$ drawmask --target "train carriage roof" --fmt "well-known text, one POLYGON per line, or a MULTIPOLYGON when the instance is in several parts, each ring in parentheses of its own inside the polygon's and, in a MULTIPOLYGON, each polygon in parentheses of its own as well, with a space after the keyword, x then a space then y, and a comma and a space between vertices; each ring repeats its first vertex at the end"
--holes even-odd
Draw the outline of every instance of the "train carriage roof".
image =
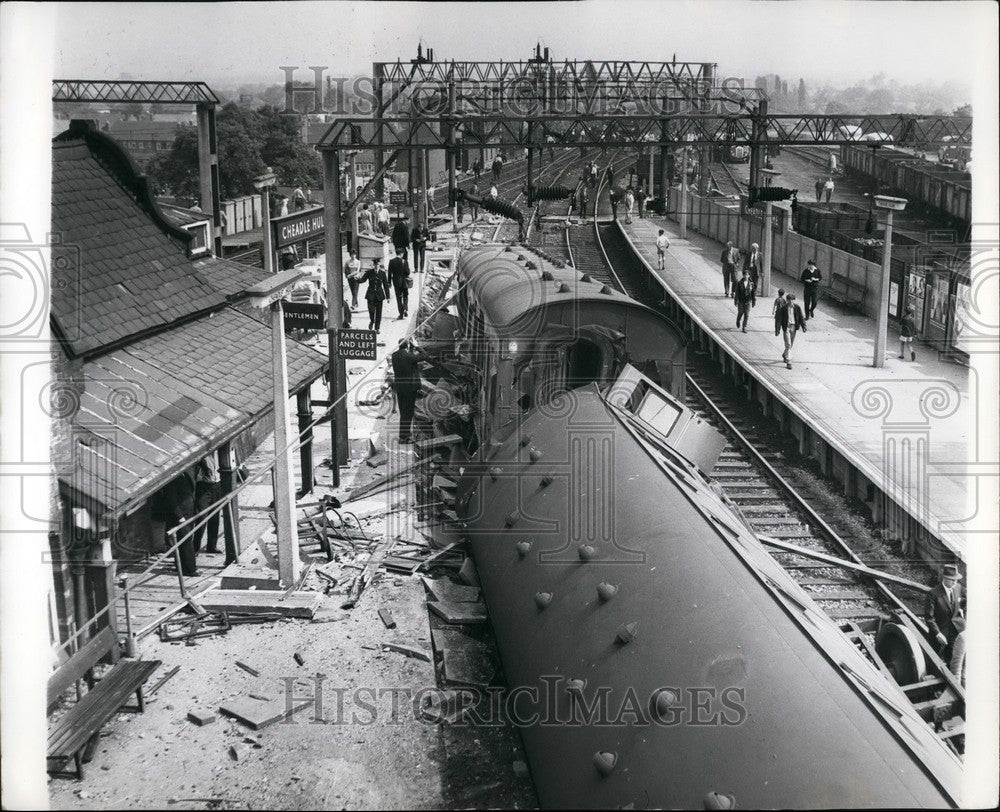
POLYGON ((493 245, 466 249, 459 260, 460 278, 484 312, 489 322, 501 333, 541 309, 569 302, 590 302, 625 308, 654 317, 665 326, 670 325, 682 344, 686 340, 679 329, 659 313, 597 280, 585 280, 586 275, 571 267, 559 267, 522 246, 493 245))
POLYGON ((491 476, 483 478, 469 534, 509 687, 522 691, 519 717, 554 712, 553 723, 524 724, 522 734, 542 807, 697 808, 707 793, 733 794, 741 808, 866 807, 941 807, 956 802, 961 766, 885 676, 874 670, 705 485, 666 464, 592 388, 574 390, 559 414, 535 412, 490 458, 491 476), (581 680, 580 695, 590 704, 605 690, 609 709, 602 723, 568 723, 574 698, 568 680, 581 680), (659 688, 671 688, 678 724, 644 723, 659 688), (598 584, 615 589, 607 599, 599 597, 598 584), (622 713, 631 691, 639 701, 622 713), (744 710, 726 709, 724 696, 744 710))

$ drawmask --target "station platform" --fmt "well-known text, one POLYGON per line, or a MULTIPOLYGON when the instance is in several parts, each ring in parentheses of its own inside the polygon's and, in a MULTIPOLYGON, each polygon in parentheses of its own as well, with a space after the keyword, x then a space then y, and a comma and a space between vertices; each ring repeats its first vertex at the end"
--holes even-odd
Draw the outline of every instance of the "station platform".
POLYGON ((720 259, 723 244, 689 230, 687 238, 681 240, 677 223, 657 217, 618 223, 640 259, 695 322, 776 399, 955 556, 964 561, 967 541, 966 526, 976 513, 975 475, 970 450, 977 448, 976 409, 982 400, 974 370, 943 358, 933 348, 915 341, 916 361, 899 360, 898 332, 890 327, 884 368, 873 368, 875 321, 852 313, 822 295, 806 332, 798 334, 792 353, 792 370, 782 360, 783 340, 775 335, 772 307, 779 286, 802 302, 803 289, 799 280, 774 271, 769 297, 759 297, 744 333, 736 327, 736 306, 724 293, 720 259), (655 240, 659 229, 664 228, 670 240, 664 271, 657 271, 655 240))

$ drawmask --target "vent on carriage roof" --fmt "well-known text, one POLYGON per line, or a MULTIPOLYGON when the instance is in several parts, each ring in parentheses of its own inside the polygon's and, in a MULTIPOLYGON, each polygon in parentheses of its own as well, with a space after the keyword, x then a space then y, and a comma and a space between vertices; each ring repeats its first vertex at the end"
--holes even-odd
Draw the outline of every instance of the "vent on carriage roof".
POLYGON ((613 295, 613 290, 607 285, 603 285, 600 291, 601 294, 606 295, 613 295))
POLYGON ((546 270, 542 272, 541 277, 542 281, 554 281, 554 277, 550 271, 546 270))
POLYGON ((559 285, 558 290, 559 293, 570 293, 571 289, 569 284, 564 282, 559 285))

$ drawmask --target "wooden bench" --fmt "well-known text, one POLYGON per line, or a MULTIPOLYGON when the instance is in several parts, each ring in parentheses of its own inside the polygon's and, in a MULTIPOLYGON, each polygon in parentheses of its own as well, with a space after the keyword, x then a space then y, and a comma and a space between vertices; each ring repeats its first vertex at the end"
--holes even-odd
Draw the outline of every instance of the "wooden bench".
POLYGON ((857 307, 859 311, 863 313, 865 297, 868 291, 866 283, 853 280, 839 273, 834 273, 831 280, 831 284, 826 290, 827 295, 844 304, 857 307))
MULTIPOLYGON (((117 652, 117 639, 110 627, 106 627, 85 644, 49 678, 47 688, 48 709, 50 713, 70 687, 77 683, 78 700, 66 713, 49 726, 47 748, 47 758, 54 761, 74 760, 78 780, 83 778, 84 751, 92 740, 95 744, 102 726, 120 710, 143 712, 144 706, 142 687, 160 665, 161 661, 119 660, 95 682, 93 667, 110 652, 117 652), (137 698, 137 707, 122 707, 133 692, 137 698), (85 678, 90 689, 80 697, 79 682, 85 678)), ((63 771, 50 769, 49 772, 59 773, 63 771)))

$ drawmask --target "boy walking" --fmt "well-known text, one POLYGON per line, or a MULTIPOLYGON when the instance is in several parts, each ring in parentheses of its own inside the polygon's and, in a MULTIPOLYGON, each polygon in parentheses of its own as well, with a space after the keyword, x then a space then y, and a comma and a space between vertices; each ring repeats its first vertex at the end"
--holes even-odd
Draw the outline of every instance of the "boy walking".
POLYGON ((814 259, 808 259, 807 266, 803 271, 800 278, 804 288, 805 319, 813 317, 818 298, 819 282, 823 279, 817 267, 814 259))
POLYGON ((730 296, 730 292, 731 284, 735 282, 735 269, 738 259, 738 252, 731 241, 728 241, 721 255, 720 262, 721 260, 725 296, 730 296))
POLYGON ((669 240, 663 229, 660 229, 656 241, 657 256, 658 266, 658 270, 665 270, 665 253, 668 248, 669 250, 669 240))
POLYGON ((901 321, 900 346, 900 350, 899 359, 905 359, 905 354, 909 353, 911 362, 916 360, 916 355, 912 343, 916 333, 916 329, 914 317, 914 308, 911 306, 907 306, 904 317, 901 321))
POLYGON ((798 330, 806 331, 806 324, 803 312, 800 305, 796 303, 794 294, 787 294, 785 298, 785 304, 776 310, 776 326, 780 328, 784 343, 784 351, 782 357, 786 364, 787 369, 792 369, 790 355, 795 339, 798 330))
POLYGON ((736 285, 734 291, 734 299, 737 306, 737 319, 736 324, 737 328, 742 327, 742 332, 747 333, 747 325, 750 308, 756 305, 755 292, 756 286, 747 269, 743 269, 741 279, 736 285))

